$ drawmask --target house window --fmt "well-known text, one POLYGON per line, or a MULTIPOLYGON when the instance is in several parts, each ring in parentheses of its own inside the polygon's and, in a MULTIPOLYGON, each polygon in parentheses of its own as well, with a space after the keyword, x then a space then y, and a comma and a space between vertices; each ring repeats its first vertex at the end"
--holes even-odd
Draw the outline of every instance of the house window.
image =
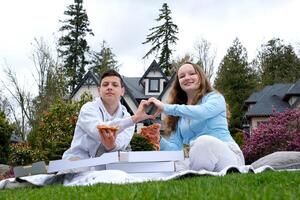
POLYGON ((159 79, 149 79, 149 92, 159 92, 160 90, 159 79))

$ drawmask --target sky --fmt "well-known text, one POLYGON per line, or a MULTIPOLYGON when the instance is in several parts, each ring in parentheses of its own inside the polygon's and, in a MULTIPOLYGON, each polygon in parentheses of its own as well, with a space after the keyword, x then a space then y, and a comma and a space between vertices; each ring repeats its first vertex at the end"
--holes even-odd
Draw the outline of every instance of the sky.
MULTIPOLYGON (((155 0, 84 0, 84 4, 94 36, 87 37, 88 43, 92 50, 100 52, 101 42, 105 40, 116 56, 116 58, 121 65, 120 70, 121 74, 128 77, 141 76, 155 57, 144 60, 142 58, 150 48, 150 45, 142 45, 149 33, 149 29, 160 24, 155 21, 164 2, 168 3, 172 12, 171 17, 179 29, 177 44, 174 48, 173 58, 180 57, 187 53, 193 53, 195 43, 203 38, 211 43, 211 49, 216 52, 216 68, 235 38, 238 37, 243 46, 247 49, 249 60, 253 59, 256 55, 260 45, 273 38, 282 38, 286 43, 290 43, 297 49, 300 45, 300 28, 299 24, 300 14, 300 0, 294 0, 177 0, 169 0, 165 1, 155 0)), ((5 80, 3 68, 8 65, 16 72, 19 82, 30 88, 35 86, 33 75, 35 71, 31 57, 33 49, 34 38, 43 38, 50 47, 54 49, 55 43, 61 34, 58 30, 62 25, 59 20, 65 19, 64 12, 69 4, 73 4, 73 0, 28 0, 24 1, 12 0, 0 0, 0 22, 1 26, 0 37, 0 79, 5 80)))

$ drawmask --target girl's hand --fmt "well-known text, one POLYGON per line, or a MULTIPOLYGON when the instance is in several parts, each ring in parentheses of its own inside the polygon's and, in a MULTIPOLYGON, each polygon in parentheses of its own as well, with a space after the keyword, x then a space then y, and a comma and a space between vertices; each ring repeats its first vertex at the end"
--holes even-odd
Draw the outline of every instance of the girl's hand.
POLYGON ((156 111, 153 116, 154 116, 155 119, 157 117, 163 112, 164 108, 164 103, 163 103, 157 99, 153 97, 149 98, 148 101, 149 104, 152 103, 155 105, 156 109, 156 111))

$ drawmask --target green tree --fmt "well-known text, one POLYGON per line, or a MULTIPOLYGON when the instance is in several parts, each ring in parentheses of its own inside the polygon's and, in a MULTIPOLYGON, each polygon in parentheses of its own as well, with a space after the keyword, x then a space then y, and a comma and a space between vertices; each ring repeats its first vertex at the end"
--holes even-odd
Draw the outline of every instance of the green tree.
POLYGON ((103 41, 101 45, 101 49, 100 52, 93 52, 92 55, 92 62, 91 60, 92 65, 91 70, 96 74, 101 74, 109 69, 114 69, 112 70, 118 71, 119 69, 118 61, 116 60, 115 59, 115 54, 112 53, 112 49, 108 46, 107 45, 106 41, 103 41))
POLYGON ((162 9, 158 10, 161 12, 156 20, 157 22, 163 21, 163 24, 152 28, 148 30, 153 31, 148 35, 147 36, 146 41, 141 44, 151 43, 153 46, 146 54, 143 58, 143 59, 156 52, 156 56, 157 56, 159 51, 160 51, 159 59, 159 63, 158 63, 161 67, 166 75, 170 75, 171 73, 171 56, 172 54, 171 45, 175 45, 178 38, 175 36, 178 32, 178 27, 172 21, 172 19, 170 15, 171 11, 168 6, 165 2, 162 7, 162 9))
POLYGON ((220 91, 224 95, 230 111, 231 115, 229 126, 232 132, 234 128, 240 128, 241 122, 241 118, 243 115, 242 108, 244 102, 248 97, 256 88, 257 76, 255 70, 252 69, 248 63, 247 58, 247 52, 238 39, 237 37, 233 42, 233 44, 227 51, 227 53, 222 60, 218 69, 217 76, 215 80, 215 85, 216 89, 220 91))
POLYGON ((300 76, 300 61, 295 52, 292 46, 283 44, 283 41, 278 38, 274 39, 268 41, 267 43, 262 45, 261 50, 260 50, 256 59, 256 62, 258 66, 262 86, 271 85, 275 83, 288 83, 295 82, 300 76))
POLYGON ((93 35, 92 30, 88 28, 89 24, 88 16, 86 12, 83 8, 83 0, 74 0, 74 5, 69 5, 67 9, 64 13, 69 19, 62 21, 64 25, 58 30, 62 32, 67 32, 67 34, 61 37, 58 42, 59 48, 59 52, 63 59, 64 65, 63 67, 65 71, 68 83, 69 88, 71 92, 82 79, 85 73, 85 66, 89 63, 86 58, 85 54, 89 52, 89 47, 85 38, 88 34, 93 35))
POLYGON ((5 164, 7 163, 7 161, 9 153, 10 138, 13 131, 14 130, 12 126, 8 121, 3 111, 1 109, 0 112, 0 163, 5 164))

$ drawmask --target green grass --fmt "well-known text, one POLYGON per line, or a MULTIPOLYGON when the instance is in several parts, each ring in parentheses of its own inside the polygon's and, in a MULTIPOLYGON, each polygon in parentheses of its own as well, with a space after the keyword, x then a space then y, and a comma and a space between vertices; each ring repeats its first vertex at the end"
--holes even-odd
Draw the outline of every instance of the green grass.
POLYGON ((300 199, 300 172, 277 172, 269 171, 259 174, 230 174, 224 177, 213 177, 209 176, 193 177, 189 177, 163 182, 149 182, 145 183, 121 185, 105 184, 99 184, 92 186, 65 187, 57 185, 38 188, 26 188, 10 190, 0 190, 0 199, 102 199, 106 200, 115 199, 187 199, 238 199, 300 199))

